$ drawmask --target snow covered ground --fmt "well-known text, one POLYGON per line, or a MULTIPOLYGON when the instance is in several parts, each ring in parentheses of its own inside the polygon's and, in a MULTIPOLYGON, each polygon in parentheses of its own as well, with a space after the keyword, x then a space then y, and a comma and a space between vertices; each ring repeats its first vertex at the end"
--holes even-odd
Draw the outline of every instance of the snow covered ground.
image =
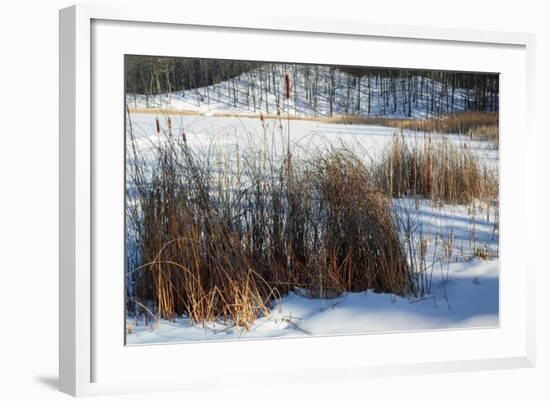
POLYGON ((160 326, 155 322, 147 328, 142 320, 137 327, 133 318, 126 322, 134 324, 134 334, 127 335, 127 344, 139 344, 192 341, 292 337, 374 333, 381 332, 467 328, 497 327, 499 307, 498 296, 498 260, 487 261, 473 260, 468 262, 452 264, 450 280, 445 285, 437 281, 432 295, 422 299, 410 300, 386 294, 376 294, 370 291, 355 293, 346 293, 335 299, 309 299, 294 293, 285 296, 272 311, 270 316, 257 319, 249 331, 215 322, 201 326, 196 326, 183 317, 173 322, 161 321, 160 326))
POLYGON ((425 77, 413 76, 410 83, 404 78, 362 77, 360 81, 345 72, 325 66, 292 65, 274 64, 246 72, 232 79, 209 86, 151 96, 129 94, 126 98, 128 106, 134 108, 159 108, 191 112, 210 116, 230 113, 258 115, 261 113, 275 115, 278 111, 284 114, 288 112, 291 116, 328 116, 332 105, 332 113, 336 115, 353 113, 367 116, 385 116, 419 118, 443 112, 457 112, 466 110, 469 93, 464 89, 453 90, 439 82, 425 77), (291 75, 291 88, 289 101, 285 101, 285 81, 284 77, 287 72, 291 75), (394 87, 396 96, 388 95, 389 87, 394 87), (335 88, 330 103, 330 88, 335 88), (410 109, 408 102, 413 98, 410 109))
MULTIPOLYGON (((429 268, 432 286, 431 292, 425 296, 411 299, 368 291, 357 293, 346 293, 335 299, 308 299, 298 290, 282 298, 272 309, 270 315, 257 319, 249 331, 214 321, 199 327, 182 317, 173 322, 144 321, 144 317, 128 319, 126 323, 132 326, 132 332, 126 338, 128 344, 305 336, 480 327, 496 327, 499 321, 499 274, 497 212, 494 205, 461 206, 453 205, 435 205, 426 200, 395 199, 394 204, 399 218, 407 218, 421 228, 428 242, 428 253, 423 263, 429 268), (452 249, 443 256, 443 244, 446 240, 452 249)), ((416 132, 401 132, 393 128, 365 125, 330 124, 308 120, 285 120, 236 117, 211 117, 203 115, 178 115, 139 113, 131 112, 129 119, 141 154, 146 154, 159 144, 166 135, 185 135, 188 143, 196 149, 208 150, 215 146, 230 150, 261 140, 267 132, 280 143, 284 142, 290 127, 290 142, 297 148, 322 148, 338 142, 344 143, 371 159, 386 146, 397 133, 411 143, 441 139, 441 134, 428 135, 416 132), (155 132, 158 118, 161 136, 155 132)), ((446 139, 460 146, 466 146, 491 168, 498 169, 498 152, 490 143, 469 140, 463 136, 447 135, 446 139)))
POLYGON ((309 299, 298 292, 293 292, 282 298, 272 309, 270 315, 257 319, 249 331, 220 322, 213 322, 200 326, 193 325, 187 318, 179 318, 174 322, 166 321, 145 323, 144 317, 127 319, 127 325, 132 325, 133 333, 126 336, 127 344, 141 344, 192 341, 315 336, 422 330, 497 327, 499 323, 499 259, 482 260, 469 253, 472 227, 476 230, 476 247, 487 249, 497 255, 498 249, 498 233, 493 231, 494 226, 486 221, 485 217, 479 214, 473 218, 464 206, 446 206, 434 209, 427 201, 421 202, 418 208, 409 200, 395 200, 401 208, 409 210, 415 220, 424 225, 426 231, 440 232, 444 236, 452 231, 455 239, 453 253, 447 260, 429 257, 427 263, 432 265, 432 289, 430 294, 416 298, 405 298, 389 294, 381 294, 370 291, 347 293, 333 299, 309 299))
POLYGON ((238 145, 241 150, 252 143, 259 144, 266 136, 269 143, 277 147, 286 145, 289 131, 291 148, 297 149, 320 150, 342 142, 359 154, 363 154, 366 161, 375 157, 390 144, 395 135, 402 135, 410 145, 419 144, 426 140, 447 140, 456 145, 469 147, 476 156, 494 168, 498 168, 498 153, 493 144, 482 141, 473 140, 461 135, 443 135, 436 133, 428 134, 415 131, 403 131, 396 128, 372 125, 326 123, 312 120, 264 119, 263 121, 258 117, 217 117, 201 115, 180 115, 167 112, 151 113, 138 113, 130 112, 129 120, 141 152, 156 148, 166 135, 181 136, 184 132, 187 142, 195 149, 201 149, 205 151, 214 147, 235 150, 238 145), (156 132, 156 120, 159 120, 160 136, 156 132))

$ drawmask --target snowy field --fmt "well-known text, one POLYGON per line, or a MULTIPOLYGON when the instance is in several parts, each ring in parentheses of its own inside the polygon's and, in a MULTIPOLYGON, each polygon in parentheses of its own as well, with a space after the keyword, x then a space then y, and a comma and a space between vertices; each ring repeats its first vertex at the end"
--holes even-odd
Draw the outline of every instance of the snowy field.
POLYGON ((273 307, 270 315, 256 320, 249 331, 219 322, 212 322, 203 326, 195 326, 187 319, 182 317, 173 322, 162 320, 159 325, 156 321, 145 322, 144 318, 128 318, 127 325, 133 325, 133 334, 125 336, 128 344, 141 344, 192 341, 315 336, 420 330, 497 327, 499 323, 499 259, 483 260, 462 253, 469 247, 471 226, 476 226, 478 245, 494 250, 498 249, 498 234, 493 235, 493 228, 481 215, 473 219, 463 207, 445 207, 435 210, 425 202, 419 209, 404 202, 427 229, 438 226, 448 232, 453 231, 457 239, 453 255, 449 260, 429 260, 433 264, 432 293, 422 298, 409 299, 389 294, 378 294, 371 291, 344 294, 333 299, 311 299, 304 296, 297 290, 284 297, 273 307))
POLYGON ((141 344, 192 341, 315 336, 446 329, 497 327, 499 310, 498 259, 486 262, 478 260, 450 264, 449 282, 437 281, 432 295, 422 299, 411 300, 386 294, 376 294, 370 291, 354 293, 346 293, 339 297, 331 299, 309 299, 294 292, 284 297, 273 309, 270 316, 257 319, 249 331, 215 322, 201 326, 195 326, 187 319, 181 318, 173 322, 163 320, 158 324, 154 322, 145 327, 144 319, 127 319, 127 324, 133 324, 135 333, 126 336, 127 344, 141 344))
POLYGON ((396 128, 372 125, 326 123, 312 120, 288 120, 283 117, 279 119, 267 119, 262 120, 258 117, 215 117, 204 115, 184 115, 161 113, 131 113, 127 124, 131 124, 134 135, 139 145, 140 153, 146 154, 148 149, 154 149, 168 135, 179 137, 184 134, 189 145, 194 149, 205 151, 212 150, 213 147, 230 151, 244 148, 251 144, 257 145, 267 139, 268 145, 280 148, 287 144, 288 133, 290 132, 290 144, 293 149, 322 150, 339 143, 344 144, 363 156, 366 162, 378 156, 382 150, 390 144, 395 135, 401 135, 409 145, 420 145, 426 140, 436 141, 447 140, 456 146, 467 147, 472 150, 474 155, 492 168, 498 169, 498 153, 493 144, 483 141, 473 140, 461 135, 442 135, 438 133, 427 134, 416 131, 404 131, 396 128), (159 123, 160 135, 156 133, 157 119, 159 123))
MULTIPOLYGON (((184 317, 171 321, 145 320, 144 316, 127 318, 127 326, 132 325, 132 334, 126 334, 127 344, 306 336, 481 327, 497 327, 499 320, 499 273, 497 213, 499 205, 460 206, 454 205, 436 205, 426 200, 394 199, 398 219, 408 219, 423 232, 428 244, 428 250, 422 262, 430 272, 431 292, 424 297, 408 298, 371 292, 347 293, 332 299, 309 299, 298 289, 285 296, 272 306, 270 315, 257 319, 249 331, 218 322, 212 322, 197 327, 184 317), (443 252, 445 246, 451 250, 443 252)), ((273 142, 284 144, 290 127, 290 141, 295 148, 322 149, 339 142, 351 147, 366 158, 373 158, 392 141, 395 135, 402 135, 410 144, 420 144, 426 140, 439 140, 443 137, 459 146, 469 147, 475 156, 484 161, 489 168, 498 169, 498 151, 489 143, 470 140, 462 136, 401 132, 394 128, 365 125, 328 124, 309 120, 287 120, 234 117, 215 117, 203 115, 171 115, 169 124, 167 114, 131 113, 130 122, 141 154, 145 155, 159 144, 166 135, 180 136, 184 134, 189 145, 206 152, 213 146, 227 150, 242 148, 252 142, 264 140, 268 134, 273 142), (156 133, 157 118, 161 134, 156 133)))

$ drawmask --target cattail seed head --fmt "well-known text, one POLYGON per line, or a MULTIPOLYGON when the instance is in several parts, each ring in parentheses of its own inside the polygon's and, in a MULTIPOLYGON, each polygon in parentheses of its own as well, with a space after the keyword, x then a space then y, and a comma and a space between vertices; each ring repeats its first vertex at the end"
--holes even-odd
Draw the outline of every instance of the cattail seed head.
POLYGON ((286 96, 287 101, 290 97, 290 77, 289 73, 285 73, 285 78, 286 96))

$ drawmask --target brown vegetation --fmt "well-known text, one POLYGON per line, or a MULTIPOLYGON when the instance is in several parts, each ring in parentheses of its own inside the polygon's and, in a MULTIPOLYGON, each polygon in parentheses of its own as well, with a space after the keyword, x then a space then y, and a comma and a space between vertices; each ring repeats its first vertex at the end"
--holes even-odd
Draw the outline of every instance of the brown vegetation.
POLYGON ((498 148, 499 139, 498 120, 498 113, 463 112, 461 113, 454 113, 438 117, 422 119, 408 119, 373 117, 369 117, 361 115, 346 115, 336 116, 329 119, 330 122, 345 124, 353 124, 380 125, 394 127, 400 130, 410 130, 422 132, 466 135, 472 138, 494 142, 498 148))
MULTIPOLYGON (((396 197, 424 197, 439 202, 466 204, 479 199, 488 202, 498 199, 498 176, 477 160, 467 146, 459 146, 442 137, 432 135, 417 143, 409 143, 400 135, 395 135, 392 142, 379 158, 368 165, 354 152, 343 145, 300 156, 286 145, 279 149, 272 147, 276 132, 268 132, 262 117, 263 140, 244 149, 216 151, 213 147, 207 154, 198 153, 188 145, 185 135, 173 135, 171 123, 168 132, 159 132, 163 140, 153 151, 154 162, 145 162, 136 145, 129 125, 127 172, 130 180, 127 201, 128 234, 135 242, 140 263, 127 275, 136 285, 135 304, 145 309, 147 301, 155 301, 146 312, 156 318, 173 319, 182 313, 198 324, 221 319, 247 329, 257 317, 268 315, 273 302, 289 291, 299 288, 308 296, 324 298, 337 296, 343 292, 369 290, 404 295, 422 295, 429 291, 427 268, 412 257, 417 248, 422 260, 426 258, 427 246, 423 237, 411 238, 411 231, 405 231, 406 241, 400 238, 400 227, 392 201, 396 197)), ((468 124, 461 125, 480 130, 482 125, 468 124)), ((271 129, 282 129, 280 124, 271 129)))
MULTIPOLYGON (((379 125, 397 128, 401 131, 408 130, 421 132, 466 135, 471 139, 483 140, 494 143, 497 149, 499 145, 499 134, 498 113, 478 112, 459 112, 432 118, 416 119, 405 118, 371 117, 357 114, 335 115, 331 117, 290 115, 284 119, 318 121, 322 122, 340 124, 379 125)), ((176 115, 199 115, 200 113, 195 111, 157 108, 129 108, 128 111, 132 113, 176 115)), ((261 117, 265 119, 280 119, 280 114, 265 114, 216 112, 212 116, 221 117, 256 118, 261 117)))
POLYGON ((333 297, 345 291, 371 290, 405 295, 415 292, 414 281, 399 236, 391 200, 372 187, 368 168, 351 151, 336 148, 301 161, 287 149, 281 158, 276 156, 267 148, 249 149, 247 153, 236 152, 235 159, 230 162, 227 154, 205 157, 193 153, 184 138, 168 138, 156 151, 156 162, 150 178, 143 168, 137 150, 130 160, 128 171, 135 194, 127 204, 128 220, 143 263, 128 274, 138 283, 137 305, 152 299, 159 317, 170 320, 183 313, 197 323, 221 319, 246 328, 257 317, 268 314, 271 302, 293 288, 302 288, 311 297, 333 297))
POLYGON ((401 135, 395 135, 392 142, 374 168, 374 177, 377 187, 391 197, 420 196, 440 202, 467 204, 474 200, 494 201, 498 197, 498 177, 496 172, 479 162, 466 144, 460 146, 452 144, 448 139, 435 137, 427 139, 420 144, 409 144, 401 135))

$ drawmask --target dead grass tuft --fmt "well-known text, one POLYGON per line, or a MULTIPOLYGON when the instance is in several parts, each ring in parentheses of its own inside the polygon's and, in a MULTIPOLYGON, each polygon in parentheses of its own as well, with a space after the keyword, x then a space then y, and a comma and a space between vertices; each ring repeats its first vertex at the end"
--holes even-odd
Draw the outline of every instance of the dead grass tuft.
POLYGON ((498 196, 498 177, 496 172, 479 161, 467 145, 460 146, 452 143, 447 139, 441 138, 424 141, 420 144, 410 144, 401 135, 395 135, 390 145, 385 151, 381 159, 373 168, 373 176, 377 186, 385 193, 393 197, 420 196, 440 202, 468 204, 474 200, 494 201, 498 196))
POLYGON ((340 148, 300 158, 289 149, 278 155, 265 140, 261 146, 231 152, 210 152, 206 155, 195 154, 183 136, 170 136, 154 150, 155 163, 149 171, 145 167, 131 137, 129 146, 134 156, 129 159, 128 172, 131 183, 127 210, 130 229, 142 262, 128 273, 137 288, 136 297, 141 305, 152 299, 157 317, 172 320, 183 313, 196 323, 221 320, 246 328, 258 317, 268 315, 270 305, 288 291, 301 287, 311 297, 331 297, 346 291, 371 290, 405 295, 414 291, 413 279, 397 231, 396 220, 390 199, 372 186, 369 169, 351 151, 340 148))

